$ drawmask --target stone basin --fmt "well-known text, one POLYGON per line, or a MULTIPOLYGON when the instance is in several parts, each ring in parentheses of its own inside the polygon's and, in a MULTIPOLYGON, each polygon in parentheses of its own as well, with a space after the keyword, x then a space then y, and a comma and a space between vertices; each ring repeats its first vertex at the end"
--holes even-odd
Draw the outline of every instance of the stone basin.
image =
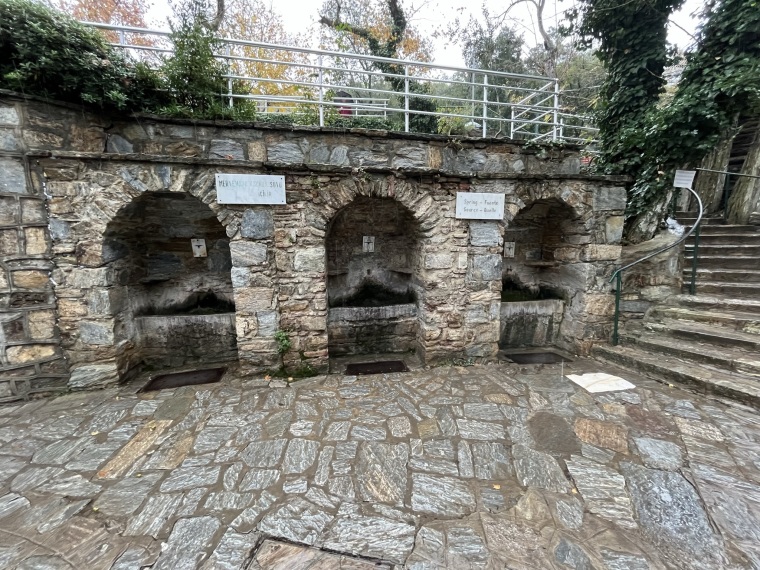
POLYGON ((417 315, 417 307, 415 303, 374 307, 338 307, 329 309, 328 318, 328 332, 330 340, 330 356, 377 353, 406 352, 414 350, 416 345, 417 315))
POLYGON ((555 344, 564 312, 565 301, 557 299, 549 299, 547 300, 519 301, 515 302, 502 302, 500 310, 500 344, 501 348, 528 346, 550 346, 555 344))
POLYGON ((234 312, 210 314, 166 315, 143 316, 134 318, 136 344, 139 348, 140 354, 146 364, 160 364, 162 368, 169 366, 180 366, 201 360, 205 362, 219 362, 237 359, 237 347, 234 312))

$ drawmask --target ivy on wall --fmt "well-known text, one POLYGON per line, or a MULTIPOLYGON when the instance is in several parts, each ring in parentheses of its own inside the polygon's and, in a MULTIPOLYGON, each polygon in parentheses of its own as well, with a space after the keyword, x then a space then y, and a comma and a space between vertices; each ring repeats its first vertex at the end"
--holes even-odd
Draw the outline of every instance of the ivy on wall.
POLYGON ((669 204, 672 191, 673 170, 695 165, 716 146, 739 115, 760 112, 760 5, 757 0, 711 0, 705 8, 706 19, 698 34, 696 50, 687 55, 687 64, 672 100, 665 104, 658 104, 664 83, 661 75, 668 58, 665 30, 668 15, 680 5, 682 0, 636 0, 629 2, 614 0, 583 0, 576 16, 576 28, 588 43, 597 40, 599 55, 610 72, 602 93, 603 103, 599 118, 602 146, 600 169, 605 173, 632 175, 635 181, 630 191, 627 211, 626 236, 631 243, 650 238, 669 204))

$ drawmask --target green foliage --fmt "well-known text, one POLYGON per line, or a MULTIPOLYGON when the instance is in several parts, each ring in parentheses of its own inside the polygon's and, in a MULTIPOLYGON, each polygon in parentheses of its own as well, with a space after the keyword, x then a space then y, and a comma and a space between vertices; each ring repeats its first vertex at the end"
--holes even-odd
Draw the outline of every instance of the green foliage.
POLYGON ((171 25, 171 36, 174 46, 173 54, 163 63, 162 69, 170 92, 178 107, 183 108, 194 114, 205 115, 210 109, 217 113, 223 105, 221 96, 228 92, 227 82, 224 77, 228 67, 213 55, 218 50, 219 45, 206 13, 206 5, 204 0, 185 0, 175 9, 175 20, 171 25))
POLYGON ((662 69, 668 59, 665 37, 665 25, 669 12, 681 5, 681 0, 637 1, 619 4, 614 0, 584 0, 582 5, 583 21, 579 29, 584 33, 587 41, 600 41, 598 54, 608 69, 608 77, 603 90, 604 105, 599 119, 602 150, 599 164, 604 173, 632 175, 636 180, 629 194, 627 235, 637 241, 648 236, 636 230, 636 217, 668 204, 661 198, 671 189, 673 170, 689 165, 694 166, 722 139, 739 114, 760 111, 760 6, 757 0, 714 0, 704 9, 708 18, 699 33, 696 51, 687 56, 687 65, 673 99, 666 105, 657 104, 663 88, 662 69), (617 7, 610 11, 611 2, 617 7))
POLYGON ((289 335, 287 331, 279 330, 273 335, 277 345, 277 350, 278 354, 282 356, 286 353, 291 349, 292 345, 289 335))
MULTIPOLYGON (((516 73, 525 73, 525 64, 521 58, 524 42, 521 36, 513 29, 507 26, 500 26, 491 18, 487 9, 483 7, 484 22, 474 18, 469 19, 469 24, 456 31, 456 39, 461 45, 465 63, 468 67, 480 69, 516 73)), ((492 78, 492 84, 503 84, 505 80, 500 78, 492 78)))
MULTIPOLYGON (((438 118, 437 127, 437 132, 448 136, 455 135, 467 135, 467 120, 463 117, 445 116, 438 118)), ((454 111, 459 114, 464 114, 464 109, 460 109, 454 111)))
MULTIPOLYGON (((353 117, 341 115, 334 107, 324 107, 324 123, 326 127, 350 129, 357 128, 379 130, 394 130, 391 122, 382 117, 373 117, 369 116, 353 117)), ((280 125, 307 125, 311 126, 319 124, 319 108, 318 103, 301 103, 295 111, 290 113, 277 113, 259 114, 254 119, 259 122, 280 125)))
POLYGON ((132 64, 111 47, 99 33, 78 23, 70 17, 30 0, 0 0, 0 87, 20 92, 111 109, 140 109, 160 102, 163 97, 156 88, 160 82, 157 76, 144 66, 132 64))
POLYGON ((686 165, 694 166, 715 147, 741 114, 760 113, 760 4, 755 0, 723 0, 706 7, 710 16, 700 31, 697 51, 687 57, 687 63, 678 88, 668 106, 651 109, 645 119, 646 129, 636 132, 625 130, 620 142, 621 148, 641 150, 643 167, 630 193, 629 211, 632 215, 642 212, 671 186, 673 171, 686 165))
POLYGON ((608 173, 625 174, 633 172, 641 165, 637 153, 629 151, 621 141, 625 130, 643 128, 642 121, 649 110, 655 106, 664 88, 663 70, 670 61, 666 38, 668 17, 685 0, 632 0, 626 3, 615 0, 583 0, 570 16, 575 23, 575 30, 586 47, 597 46, 596 53, 608 71, 601 92, 601 102, 598 118, 602 148, 601 162, 608 173))
POLYGON ((561 92, 561 104, 563 109, 573 114, 589 116, 596 112, 596 106, 599 100, 600 86, 604 83, 606 72, 602 63, 595 54, 578 48, 570 38, 564 37, 556 30, 551 30, 554 46, 554 50, 548 50, 542 45, 535 46, 529 50, 525 60, 525 71, 528 73, 558 78, 561 92))

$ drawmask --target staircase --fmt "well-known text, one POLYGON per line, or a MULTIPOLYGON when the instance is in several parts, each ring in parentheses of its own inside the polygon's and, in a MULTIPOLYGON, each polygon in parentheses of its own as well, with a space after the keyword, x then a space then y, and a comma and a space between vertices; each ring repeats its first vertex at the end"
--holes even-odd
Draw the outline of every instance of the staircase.
MULTIPOLYGON (((704 218, 701 224, 697 269, 696 290, 698 294, 722 295, 732 297, 760 299, 760 226, 725 225, 722 218, 704 218)), ((691 277, 695 239, 693 235, 685 243, 683 270, 683 292, 688 293, 691 277)), ((679 215, 679 222, 689 227, 696 219, 696 213, 686 212, 679 215)))
MULTIPOLYGON (((642 321, 629 321, 620 335, 620 344, 616 347, 601 345, 594 347, 594 357, 662 381, 685 384, 700 392, 732 398, 760 409, 760 227, 724 225, 721 218, 703 219, 698 256, 696 295, 688 295, 694 247, 693 236, 686 243, 684 265, 684 291, 649 309, 642 321)), ((696 219, 688 213, 679 215, 679 221, 687 225, 696 219)))

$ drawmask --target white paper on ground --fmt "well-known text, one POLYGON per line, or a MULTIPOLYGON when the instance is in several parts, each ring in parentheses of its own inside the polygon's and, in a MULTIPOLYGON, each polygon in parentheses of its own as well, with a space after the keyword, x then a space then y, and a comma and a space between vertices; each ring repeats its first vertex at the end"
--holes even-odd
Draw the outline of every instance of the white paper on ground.
POLYGON ((628 390, 636 387, 635 385, 621 378, 605 373, 589 373, 580 375, 567 375, 566 377, 573 382, 591 393, 596 393, 612 391, 628 390))

